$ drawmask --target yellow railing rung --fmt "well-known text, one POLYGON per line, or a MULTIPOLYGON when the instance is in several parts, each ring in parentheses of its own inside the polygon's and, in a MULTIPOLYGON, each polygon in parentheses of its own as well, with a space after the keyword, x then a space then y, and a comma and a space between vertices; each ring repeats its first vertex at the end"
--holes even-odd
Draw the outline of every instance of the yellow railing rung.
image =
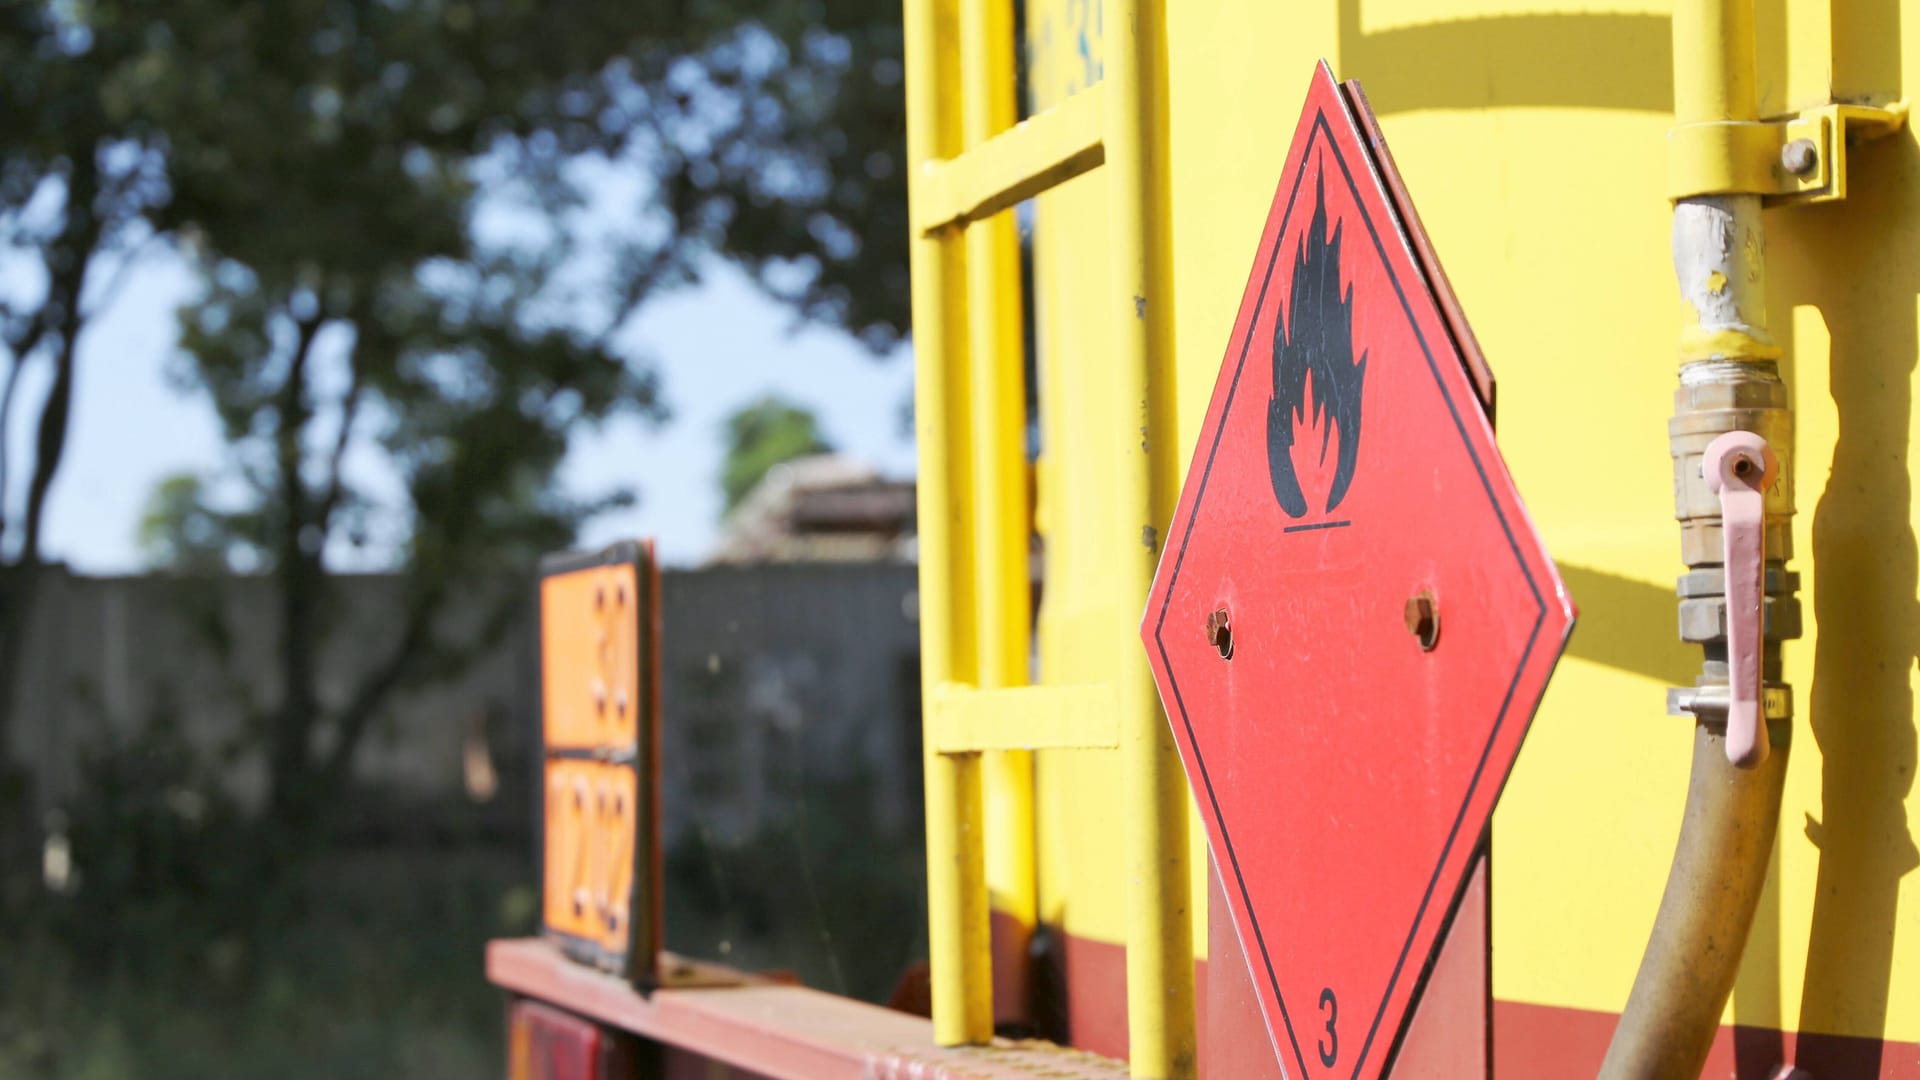
POLYGON ((1055 685, 981 689, 954 682, 937 687, 927 710, 926 730, 933 754, 957 754, 1002 750, 1076 749, 1110 749, 1119 746, 1119 699, 1113 684, 1055 685))
POLYGON ((926 162, 916 180, 913 203, 915 231, 922 235, 983 219, 1100 166, 1106 160, 1103 136, 1106 113, 1104 85, 1097 83, 949 160, 926 162))

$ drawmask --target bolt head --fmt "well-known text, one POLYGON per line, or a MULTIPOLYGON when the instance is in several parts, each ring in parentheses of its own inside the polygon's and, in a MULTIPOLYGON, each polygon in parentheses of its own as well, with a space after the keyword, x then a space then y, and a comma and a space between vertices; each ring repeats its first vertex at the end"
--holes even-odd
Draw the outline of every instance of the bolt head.
POLYGON ((1781 154, 1781 166, 1790 174, 1804 177, 1814 172, 1818 165, 1819 159, 1818 149, 1813 140, 1806 138, 1800 138, 1789 141, 1783 148, 1781 154))

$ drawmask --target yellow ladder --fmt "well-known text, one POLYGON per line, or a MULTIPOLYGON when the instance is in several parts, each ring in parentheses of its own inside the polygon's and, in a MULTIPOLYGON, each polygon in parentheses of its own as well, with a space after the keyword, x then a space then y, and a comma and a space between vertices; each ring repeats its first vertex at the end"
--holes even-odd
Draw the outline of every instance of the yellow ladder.
MULTIPOLYGON (((1111 523, 1131 536, 1162 538, 1179 490, 1174 441, 1165 0, 1107 0, 1108 56, 1103 80, 1017 125, 1012 0, 905 0, 907 122, 919 478, 918 503, 930 954, 934 1032, 940 1045, 987 1044, 994 1034, 986 859, 996 858, 997 880, 1026 882, 1002 898, 1030 926, 1035 918, 1031 750, 1059 748, 1120 748, 1128 857, 1127 990, 1131 1074, 1168 1080, 1195 1076, 1195 1024, 1187 836, 1187 789, 1142 649, 1131 649, 1108 683, 1028 687, 1030 645, 1028 496, 1018 243, 1010 208, 1058 184, 1106 165, 1112 216, 1111 315, 1122 328, 1113 373, 1145 434, 1125 463, 1127 520, 1111 523), (994 771, 992 813, 983 802, 983 771, 994 771)), ((1141 544, 1114 584, 1145 599, 1160 550, 1156 538, 1141 544)))

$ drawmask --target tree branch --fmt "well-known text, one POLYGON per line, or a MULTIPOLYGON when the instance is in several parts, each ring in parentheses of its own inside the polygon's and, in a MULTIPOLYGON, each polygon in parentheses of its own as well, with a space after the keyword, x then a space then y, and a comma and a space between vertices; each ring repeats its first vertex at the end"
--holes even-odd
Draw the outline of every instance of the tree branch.
POLYGON ((161 239, 162 234, 154 230, 134 245, 125 255, 92 303, 87 307, 84 318, 91 319, 107 308, 124 288, 127 281, 146 253, 151 248, 161 239))
MULTIPOLYGON (((51 288, 36 312, 24 321, 17 336, 10 336, 7 347, 12 359, 12 364, 0 393, 0 542, 4 541, 8 519, 10 483, 9 454, 12 407, 22 376, 32 355, 46 338, 51 329, 48 302, 52 297, 51 288)), ((51 274, 52 258, 50 252, 46 257, 46 264, 51 274)))
MULTIPOLYGON (((38 586, 45 507, 57 471, 65 452, 71 411, 77 347, 83 319, 79 299, 103 229, 93 206, 98 193, 98 167, 91 142, 73 156, 66 194, 65 218, 58 239, 43 251, 49 286, 37 320, 40 328, 32 335, 33 349, 56 322, 60 339, 52 384, 42 404, 35 445, 35 459, 27 496, 23 540, 0 585, 0 733, 10 722, 15 679, 25 650, 24 631, 38 586)), ((25 355, 16 353, 14 371, 10 373, 7 394, 11 395, 25 355)))
POLYGON ((24 537, 17 562, 28 567, 38 566, 45 505, 55 474, 64 455, 70 418, 77 346, 83 320, 80 299, 102 228, 92 205, 98 191, 98 166, 91 149, 75 156, 66 198, 66 221, 61 240, 45 252, 50 284, 43 311, 50 308, 58 314, 60 343, 55 358, 54 381, 43 404, 36 443, 34 469, 28 493, 24 537))
POLYGON ((401 634, 392 649, 361 683, 340 713, 336 726, 337 738, 321 768, 322 790, 337 790, 338 784, 345 779, 355 751, 379 708, 393 692, 403 684, 429 647, 432 625, 439 611, 446 592, 436 584, 415 592, 409 600, 401 634))
POLYGON ((47 309, 43 300, 41 307, 32 315, 23 319, 19 335, 10 338, 6 346, 16 360, 23 360, 38 348, 50 331, 50 322, 47 317, 47 309))
POLYGON ((8 520, 8 507, 10 503, 9 462, 8 447, 10 443, 11 409, 24 370, 27 364, 27 356, 16 351, 13 355, 13 361, 0 394, 0 543, 4 542, 8 520))
POLYGON ((362 379, 359 358, 360 347, 357 339, 346 358, 349 382, 340 402, 340 427, 328 458, 327 480, 314 517, 323 532, 327 529, 344 492, 343 464, 361 397, 362 379))
POLYGON ((296 563, 302 551, 300 533, 307 522, 308 490, 301 474, 302 456, 301 435, 313 415, 306 382, 308 363, 323 320, 319 313, 309 318, 295 320, 296 338, 286 378, 278 394, 275 437, 277 477, 287 514, 284 534, 281 538, 282 553, 296 563))

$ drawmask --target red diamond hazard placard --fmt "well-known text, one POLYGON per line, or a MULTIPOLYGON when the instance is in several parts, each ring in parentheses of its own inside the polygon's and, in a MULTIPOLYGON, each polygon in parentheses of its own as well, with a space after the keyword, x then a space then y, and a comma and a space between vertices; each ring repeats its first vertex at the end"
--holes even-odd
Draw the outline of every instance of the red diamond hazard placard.
POLYGON ((1482 833, 1573 622, 1573 607, 1514 489, 1450 322, 1444 281, 1428 267, 1342 89, 1322 64, 1312 84, 1268 218, 1144 617, 1144 639, 1281 1063, 1295 1079, 1381 1077, 1482 833))

